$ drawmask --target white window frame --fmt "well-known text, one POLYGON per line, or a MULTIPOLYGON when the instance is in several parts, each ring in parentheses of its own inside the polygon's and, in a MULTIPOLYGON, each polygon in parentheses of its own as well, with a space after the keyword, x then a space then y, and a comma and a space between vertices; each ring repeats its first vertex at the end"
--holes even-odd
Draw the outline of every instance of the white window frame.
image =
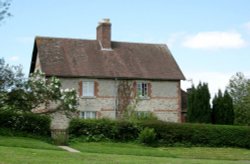
POLYGON ((136 89, 138 98, 148 98, 149 96, 148 95, 149 87, 148 82, 144 81, 138 81, 137 84, 136 89))
POLYGON ((85 119, 96 119, 97 117, 97 112, 95 111, 81 111, 80 114, 80 118, 85 119))
POLYGON ((95 86, 94 81, 90 80, 85 80, 83 81, 82 82, 82 97, 95 97, 95 86))

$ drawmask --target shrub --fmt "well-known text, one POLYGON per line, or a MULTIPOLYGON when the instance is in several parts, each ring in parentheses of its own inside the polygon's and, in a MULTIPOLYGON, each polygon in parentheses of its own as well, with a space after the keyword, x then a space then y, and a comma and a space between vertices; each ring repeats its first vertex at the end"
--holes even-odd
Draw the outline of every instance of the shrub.
POLYGON ((149 122, 141 122, 139 126, 153 128, 156 133, 156 139, 160 145, 173 145, 177 144, 191 146, 189 145, 204 146, 209 146, 224 147, 226 146, 231 147, 235 147, 250 148, 250 127, 239 126, 221 125, 199 124, 188 124, 170 123, 159 121, 149 122))
POLYGON ((137 139, 139 131, 138 127, 134 124, 129 122, 123 121, 119 121, 104 119, 93 120, 73 119, 70 123, 69 130, 69 134, 73 137, 80 137, 84 136, 89 138, 90 140, 95 138, 100 139, 108 140, 125 141, 137 139))
POLYGON ((98 141, 102 140, 125 141, 132 141, 138 139, 140 142, 148 144, 156 144, 160 146, 200 146, 223 147, 235 147, 250 148, 250 127, 242 126, 219 125, 203 124, 191 124, 169 123, 161 121, 145 121, 141 122, 133 123, 126 121, 120 121, 103 119, 97 120, 90 120, 74 119, 70 122, 69 133, 72 138, 76 137, 81 138, 85 141, 98 141))
POLYGON ((39 135, 42 136, 50 136, 50 118, 47 116, 43 116, 31 113, 14 113, 9 111, 7 112, 0 112, 0 128, 5 128, 9 129, 13 131, 22 132, 39 135))
POLYGON ((149 144, 153 144, 155 142, 156 136, 155 130, 153 128, 149 128, 147 127, 145 128, 140 132, 139 137, 139 141, 140 143, 149 144))

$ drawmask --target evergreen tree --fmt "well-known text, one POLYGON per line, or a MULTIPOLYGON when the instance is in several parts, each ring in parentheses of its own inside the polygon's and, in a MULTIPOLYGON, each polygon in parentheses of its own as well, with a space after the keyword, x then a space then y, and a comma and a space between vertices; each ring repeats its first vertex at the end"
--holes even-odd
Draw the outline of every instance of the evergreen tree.
POLYGON ((234 122, 234 114, 233 101, 227 90, 226 90, 224 94, 223 101, 224 99, 225 114, 225 124, 230 124, 231 126, 234 122))
POLYGON ((188 110, 187 114, 188 122, 203 123, 211 123, 211 110, 209 100, 210 102, 210 94, 209 92, 207 83, 202 83, 200 82, 197 87, 192 86, 188 93, 188 110))
POLYGON ((234 118, 233 106, 233 102, 231 97, 227 91, 223 92, 225 93, 223 95, 220 89, 217 96, 216 94, 212 102, 213 103, 212 114, 212 123, 215 124, 233 124, 234 118))
POLYGON ((212 123, 215 124, 223 124, 223 120, 222 122, 223 116, 223 96, 221 90, 219 90, 217 96, 216 94, 212 102, 213 103, 212 112, 212 123))
POLYGON ((188 97, 187 104, 188 108, 187 106, 188 109, 187 112, 187 121, 189 122, 193 122, 193 119, 194 121, 196 117, 195 113, 196 115, 195 110, 193 104, 194 104, 195 96, 196 89, 194 85, 193 84, 191 88, 187 90, 188 97))

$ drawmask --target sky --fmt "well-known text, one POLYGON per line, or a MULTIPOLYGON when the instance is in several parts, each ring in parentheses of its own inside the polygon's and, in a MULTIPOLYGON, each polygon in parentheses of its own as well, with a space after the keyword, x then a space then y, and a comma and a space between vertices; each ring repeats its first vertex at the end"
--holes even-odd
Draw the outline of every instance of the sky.
POLYGON ((208 83, 211 95, 213 95, 220 89, 224 90, 228 83, 230 78, 238 72, 242 72, 248 78, 250 78, 250 0, 125 0, 76 0, 72 1, 66 0, 44 0, 40 1, 28 0, 12 0, 10 10, 13 16, 4 20, 0 25, 0 58, 4 58, 6 62, 12 65, 22 65, 24 73, 28 76, 35 36, 41 36, 88 39, 95 39, 98 22, 104 18, 109 18, 112 24, 112 41, 118 41, 152 43, 160 43, 167 44, 169 48, 186 78, 181 85, 184 90, 193 84, 197 85, 199 81, 208 83))

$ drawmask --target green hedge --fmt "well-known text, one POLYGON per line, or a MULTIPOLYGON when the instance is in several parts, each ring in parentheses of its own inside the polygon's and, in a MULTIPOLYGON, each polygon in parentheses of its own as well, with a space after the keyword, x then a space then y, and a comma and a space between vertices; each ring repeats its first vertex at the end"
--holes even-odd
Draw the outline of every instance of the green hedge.
POLYGON ((188 124, 170 123, 159 121, 145 121, 138 123, 134 123, 122 121, 108 120, 103 119, 99 120, 91 120, 75 119, 70 122, 69 132, 71 136, 76 137, 92 137, 99 136, 109 139, 119 141, 137 140, 139 135, 141 131, 147 127, 153 129, 156 134, 155 138, 156 144, 160 146, 175 146, 179 145, 188 146, 201 146, 224 147, 233 147, 250 148, 250 127, 242 126, 217 125, 203 124, 188 124))
POLYGON ((49 117, 47 116, 43 116, 31 113, 27 113, 21 114, 23 113, 4 112, 0 112, 0 128, 10 129, 10 130, 18 132, 21 132, 33 134, 48 137, 46 136, 50 136, 50 123, 51 121, 49 117))
POLYGON ((191 124, 185 123, 187 124, 170 123, 159 121, 149 122, 144 122, 140 123, 140 126, 147 127, 155 129, 156 134, 156 139, 160 145, 179 145, 177 144, 186 145, 206 146, 223 147, 235 147, 250 148, 250 127, 238 126, 221 125, 199 124, 191 124))
POLYGON ((132 123, 123 121, 119 121, 104 119, 93 120, 73 119, 70 123, 69 130, 69 134, 72 134, 70 135, 75 137, 86 136, 100 136, 106 139, 121 141, 135 140, 138 136, 139 132, 139 129, 132 123))

